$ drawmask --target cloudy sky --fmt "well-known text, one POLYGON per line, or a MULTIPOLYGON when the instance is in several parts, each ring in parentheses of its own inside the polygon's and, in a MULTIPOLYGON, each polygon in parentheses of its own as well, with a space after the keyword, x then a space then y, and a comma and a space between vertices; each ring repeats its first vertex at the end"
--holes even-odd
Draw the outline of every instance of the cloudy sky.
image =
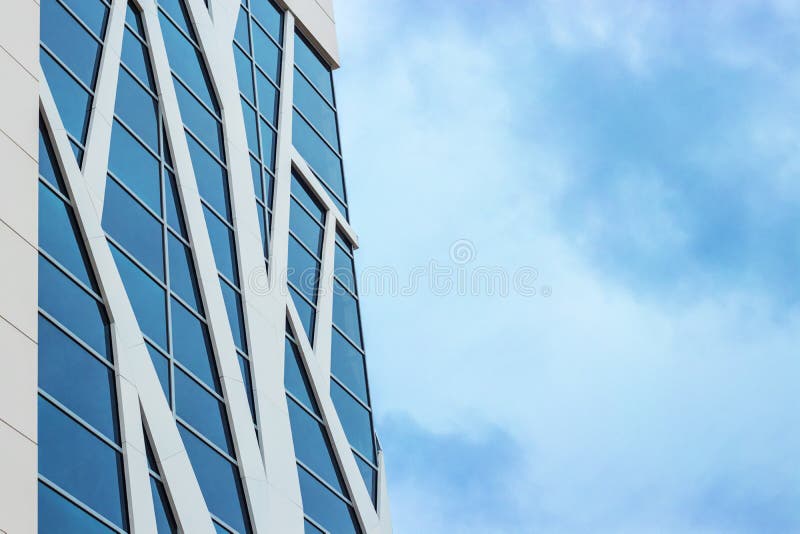
POLYGON ((387 456, 395 533, 750 532, 800 532, 800 87, 800 4, 795 1, 714 1, 335 0, 343 65, 336 78, 352 215, 362 245, 357 260, 362 271, 392 267, 401 282, 436 265, 471 279, 480 268, 509 274, 528 272, 525 294, 433 288, 424 278, 409 296, 362 286, 366 337, 378 431, 387 456), (453 258, 455 242, 469 254, 453 258))

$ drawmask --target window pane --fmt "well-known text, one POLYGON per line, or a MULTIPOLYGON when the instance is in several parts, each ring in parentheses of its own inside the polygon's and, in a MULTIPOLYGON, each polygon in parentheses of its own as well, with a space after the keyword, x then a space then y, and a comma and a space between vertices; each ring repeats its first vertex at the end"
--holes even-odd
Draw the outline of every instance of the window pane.
POLYGON ((335 105, 333 94, 333 87, 331 73, 326 64, 320 59, 306 42, 299 34, 295 34, 295 63, 310 80, 314 85, 329 101, 335 105))
POLYGON ((354 293, 356 292, 354 263, 352 258, 338 245, 335 248, 335 252, 334 273, 340 282, 348 288, 354 293))
POLYGON ((219 392, 216 365, 213 355, 207 327, 178 302, 171 298, 172 305, 173 353, 176 359, 185 366, 196 376, 214 390, 219 392))
POLYGON ((325 534, 325 533, 316 527, 307 520, 305 520, 304 523, 304 533, 307 534, 325 534))
POLYGON ((338 282, 334 282, 333 301, 333 323, 338 327, 352 340, 360 346, 362 345, 361 330, 358 312, 358 304, 354 297, 345 290, 338 282))
POLYGON ((219 213, 229 221, 231 218, 229 203, 229 197, 227 177, 226 172, 220 164, 190 136, 186 136, 193 167, 197 179, 200 196, 207 202, 219 213))
POLYGON ((302 324, 310 341, 313 343, 315 314, 315 309, 298 294, 294 289, 290 287, 289 290, 298 312, 302 324))
POLYGON ((233 455, 233 447, 230 439, 225 408, 223 404, 204 389, 185 373, 176 367, 175 372, 175 403, 177 415, 208 439, 229 454, 233 455))
POLYGON ((187 303, 192 306, 195 310, 202 314, 203 312, 202 302, 195 274, 191 250, 170 233, 168 238, 169 250, 170 288, 187 303))
POLYGON ((278 43, 282 42, 282 18, 281 11, 268 0, 253 0, 251 3, 251 8, 254 16, 269 33, 278 43))
POLYGON ((125 130, 120 124, 115 121, 112 128, 109 162, 109 170, 126 185, 144 202, 156 213, 161 213, 161 194, 159 161, 125 130))
POLYGON ((164 275, 163 238, 163 225, 149 213, 113 179, 107 179, 106 198, 104 205, 102 224, 108 235, 116 241, 156 276, 163 280, 164 275))
POLYGON ((259 146, 257 130, 256 112, 243 98, 241 102, 248 146, 249 150, 254 154, 259 155, 259 146))
POLYGON ((64 0, 67 5, 99 38, 103 39, 106 20, 108 12, 108 8, 99 0, 64 0))
MULTIPOLYGON (((194 134, 220 159, 224 158, 222 146, 223 146, 221 126, 219 122, 177 79, 174 84, 181 114, 185 126, 194 134)), ((196 173, 200 171, 195 169, 196 173)))
POLYGON ((323 229, 301 206, 295 199, 292 199, 290 213, 290 229, 298 238, 305 245, 319 257, 321 254, 323 239, 323 229))
POLYGON ((142 22, 140 14, 137 11, 133 9, 132 5, 128 3, 126 11, 126 24, 138 35, 144 37, 144 26, 142 22))
POLYGON ((325 211, 321 203, 315 199, 303 183, 302 180, 293 173, 291 185, 291 193, 312 215, 320 224, 324 224, 324 219, 325 211))
POLYGON ((261 137, 261 155, 263 163, 271 170, 274 170, 275 158, 275 151, 276 135, 274 130, 262 119, 259 120, 261 137))
POLYGON ((343 383, 366 403, 369 403, 368 397, 364 359, 363 355, 335 329, 332 329, 331 370, 332 374, 343 383))
POLYGON ((337 468, 325 429, 310 415, 289 397, 288 401, 290 421, 295 452, 297 459, 339 491, 344 491, 342 481, 337 468))
POLYGON ((370 496, 375 504, 376 500, 376 489, 377 475, 376 470, 357 455, 353 454, 370 496))
POLYGON ((66 195, 66 189, 64 185, 63 178, 45 126, 40 120, 39 131, 39 164, 38 171, 41 176, 57 190, 66 195))
POLYGON ((295 71, 294 82, 294 104, 336 150, 339 150, 339 143, 336 118, 336 113, 299 71, 295 71))
POLYGON ((249 522, 245 508, 242 489, 237 468, 183 427, 179 425, 179 430, 209 510, 241 533, 250 532, 249 522))
POLYGON ((113 441, 119 441, 117 421, 115 384, 113 371, 94 357, 48 320, 40 316, 38 321, 39 331, 39 387, 45 391, 113 441))
POLYGON ((233 234, 229 227, 222 222, 216 215, 211 212, 204 206, 203 209, 207 225, 217 269, 222 274, 234 283, 238 285, 238 274, 236 266, 236 260, 234 239, 233 234))
POLYGON ((172 512, 165 490, 162 484, 155 479, 151 477, 151 491, 155 509, 157 532, 159 534, 173 534, 177 532, 176 524, 172 512))
POLYGON ((121 67, 118 80, 115 113, 124 122, 154 151, 158 152, 158 107, 156 102, 152 97, 125 69, 121 67))
POLYGON ((293 236, 290 235, 288 253, 288 266, 287 275, 288 279, 294 286, 298 290, 306 296, 312 303, 316 303, 319 274, 319 262, 306 249, 305 250, 293 236))
POLYGON ((224 280, 220 279, 221 288, 226 308, 228 319, 236 346, 240 350, 246 353, 247 351, 245 328, 242 307, 241 296, 224 280))
POLYGON ((376 461, 373 443, 373 434, 370 413, 335 382, 331 379, 331 396, 345 432, 352 447, 356 449, 372 462, 376 461))
POLYGON ((153 347, 148 343, 145 343, 154 366, 163 391, 168 402, 171 404, 169 367, 169 362, 166 356, 162 355, 158 350, 153 347))
POLYGON ((39 183, 39 246, 89 287, 96 288, 95 283, 77 226, 77 223, 70 208, 47 187, 39 183))
POLYGON ((234 38, 237 43, 241 45, 246 52, 250 53, 249 26, 248 14, 243 10, 240 9, 236 25, 234 38))
POLYGON ((248 99, 252 102, 254 102, 254 91, 252 75, 252 64, 250 60, 241 49, 234 45, 234 56, 236 64, 236 69, 240 92, 248 99))
POLYGON ((186 239, 187 233, 186 229, 178 191, 174 176, 172 172, 166 170, 167 182, 165 185, 166 199, 166 213, 167 225, 186 239))
POLYGON ((38 401, 39 432, 38 453, 39 473, 73 495, 122 529, 127 529, 127 516, 121 455, 81 426, 49 402, 40 397, 38 401))
POLYGON ((42 0, 40 5, 41 37, 42 42, 65 63, 68 68, 90 87, 94 86, 96 66, 99 59, 100 45, 56 0, 42 0))
POLYGON ((314 132, 307 122, 295 111, 293 115, 293 143, 304 159, 325 184, 340 197, 344 200, 344 182, 341 161, 331 148, 326 145, 318 134, 314 132))
POLYGON ((274 127, 277 123, 278 91, 275 87, 261 71, 257 70, 256 73, 258 97, 258 106, 260 113, 266 117, 274 127))
POLYGON ((251 27, 254 50, 254 57, 257 65, 271 78, 275 81, 279 83, 280 57, 280 50, 258 26, 254 25, 251 27))
POLYGON ((112 245, 111 250, 141 331, 154 342, 166 350, 167 346, 166 294, 163 288, 122 253, 119 249, 112 245))
POLYGON ((238 358, 240 369, 247 394, 248 403, 249 405, 253 422, 256 423, 256 418, 253 394, 252 381, 249 362, 239 354, 238 358))
POLYGON ((285 345, 285 389, 289 392, 307 408, 319 416, 319 411, 301 360, 301 356, 297 347, 292 341, 286 338, 285 345))
POLYGON ((356 534, 360 532, 352 511, 349 506, 306 471, 302 467, 298 466, 301 494, 304 512, 330 532, 338 534, 356 534))
POLYGON ((121 58, 123 63, 148 87, 155 92, 155 87, 149 55, 148 49, 144 46, 140 40, 136 38, 131 30, 126 28, 124 36, 121 58))
POLYGON ((253 182, 254 192, 255 196, 263 201, 264 200, 261 177, 261 166, 258 160, 252 156, 250 157, 251 171, 253 182))
POLYGON ((66 131, 80 142, 84 143, 88 124, 89 108, 91 100, 90 94, 82 87, 59 65, 44 50, 40 54, 41 66, 51 90, 66 131))
POLYGON ((39 260, 39 306, 74 333, 82 340, 103 356, 110 360, 108 321, 104 310, 96 300, 64 275, 61 271, 40 255, 39 260))
POLYGON ((54 533, 111 534, 115 532, 110 529, 41 482, 38 485, 38 531, 42 533, 54 533))

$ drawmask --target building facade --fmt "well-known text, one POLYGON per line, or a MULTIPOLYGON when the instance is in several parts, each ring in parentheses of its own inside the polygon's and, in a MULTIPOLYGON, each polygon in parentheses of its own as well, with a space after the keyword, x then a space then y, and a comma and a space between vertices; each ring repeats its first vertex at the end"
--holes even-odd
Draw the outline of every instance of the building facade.
POLYGON ((0 75, 5 82, 0 114, 0 147, 5 175, 0 180, 0 451, 0 533, 391 533, 383 456, 374 431, 354 263, 357 238, 349 221, 332 71, 339 63, 331 0, 20 0, 0 5, 0 75))

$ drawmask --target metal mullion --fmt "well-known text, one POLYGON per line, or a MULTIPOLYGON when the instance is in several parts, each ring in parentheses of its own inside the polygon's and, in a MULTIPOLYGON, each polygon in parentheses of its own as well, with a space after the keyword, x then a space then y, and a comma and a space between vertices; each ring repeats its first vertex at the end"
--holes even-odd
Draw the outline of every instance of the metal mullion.
MULTIPOLYGON (((347 202, 340 197, 337 193, 333 191, 331 187, 303 157, 303 161, 316 179, 331 198, 334 206, 339 207, 336 203, 337 199, 345 208, 346 212, 349 212, 349 208, 347 202)), ((306 175, 293 161, 292 169, 306 180, 310 179, 306 175)), ((348 217, 348 213, 343 213, 346 219, 348 217)))
POLYGON ((326 138, 317 128, 311 121, 297 106, 298 105, 293 104, 293 108, 300 116, 312 129, 320 138, 331 150, 340 161, 340 162, 344 160, 339 150, 334 148, 331 144, 326 138))
MULTIPOLYGON (((352 501, 331 485, 313 470, 298 458, 296 458, 297 465, 304 469, 308 473, 336 496, 350 507, 353 507, 352 501)), ((346 479, 346 477, 342 475, 342 469, 338 462, 334 458, 334 463, 340 477, 346 479)))
POLYGON ((264 121, 276 134, 277 136, 278 131, 276 126, 272 124, 273 123, 269 120, 268 120, 266 116, 262 114, 260 109, 255 110, 257 111, 258 118, 263 119, 263 123, 264 121))
POLYGON ((274 87, 280 92, 281 90, 281 86, 278 82, 273 79, 271 75, 266 72, 263 67, 261 67, 253 58, 253 63, 255 66, 274 87))
POLYGON ((349 343, 355 347, 365 356, 365 351, 363 348, 359 348, 359 345, 355 343, 352 339, 339 328, 336 324, 332 323, 332 327, 336 328, 337 333, 341 334, 349 343))
POLYGON ((337 110, 335 105, 329 101, 327 97, 318 89, 314 83, 302 70, 295 61, 294 67, 296 71, 300 73, 303 77, 311 86, 314 90, 323 100, 331 109, 338 116, 337 110))
MULTIPOLYGON (((192 250, 193 248, 190 242, 185 238, 177 233, 167 223, 167 227, 169 235, 175 238, 180 241, 183 245, 192 250)), ((165 164, 164 167, 166 169, 168 168, 165 164)))
POLYGON ((128 24, 127 20, 126 20, 124 25, 126 29, 127 29, 131 32, 130 33, 134 35, 139 42, 147 48, 149 48, 149 45, 144 38, 137 33, 137 32, 138 31, 128 24))
MULTIPOLYGON (((298 289, 292 282, 287 280, 287 285, 291 288, 306 302, 313 308, 316 313, 317 309, 317 305, 315 303, 311 303, 309 299, 303 294, 303 292, 298 289)), ((315 320, 316 322, 316 317, 315 320)))
POLYGON ((199 320, 204 324, 207 325, 207 321, 205 317, 197 310, 192 305, 187 302, 179 295, 171 289, 169 294, 171 298, 175 300, 183 306, 192 315, 199 320))
MULTIPOLYGON (((350 289, 339 277, 336 273, 334 268, 333 276, 336 282, 338 282, 340 286, 358 302, 359 298, 357 294, 350 290, 350 289)), ((354 282, 355 284, 355 279, 354 282)))
MULTIPOLYGON (((192 426, 176 413, 175 416, 176 421, 182 426, 205 444, 210 447, 219 454, 226 460, 238 468, 238 464, 237 460, 229 455, 192 426)), ((225 420, 228 425, 230 425, 229 421, 225 420)), ((227 417, 227 409, 226 411, 226 419, 227 417)))
POLYGON ((218 271, 217 271, 219 278, 230 286, 237 291, 240 295, 241 297, 241 292, 238 288, 236 284, 235 284, 230 280, 222 273, 218 271))
POLYGON ((230 533, 237 533, 242 534, 238 530, 232 527, 227 523, 221 519, 216 515, 210 512, 209 513, 213 522, 224 529, 230 533))
POLYGON ((337 377, 331 372, 331 378, 349 395, 371 414, 372 412, 370 405, 364 402, 337 377))
POLYGON ((57 64, 65 70, 69 76, 81 86, 84 90, 88 92, 93 100, 94 96, 94 89, 92 89, 75 74, 49 47, 44 43, 40 41, 39 45, 57 64))
MULTIPOLYGON (((99 439, 105 444, 112 448, 116 452, 121 455, 123 452, 122 447, 108 438, 92 425, 58 400, 56 397, 40 387, 37 390, 37 394, 55 407, 87 431, 99 439)), ((117 431, 121 434, 121 429, 117 427, 117 431)), ((119 425, 119 420, 116 421, 119 425)))
MULTIPOLYGON (((282 44, 278 42, 264 26, 255 16, 251 14, 251 19, 269 38, 279 49, 283 53, 283 49, 282 44)), ((283 26, 283 12, 281 15, 281 26, 283 26)))
MULTIPOLYGON (((73 274, 64 266, 48 253, 40 248, 38 251, 40 256, 42 256, 60 271, 64 274, 81 289, 88 293, 94 300, 98 301, 101 306, 104 306, 103 298, 91 288, 73 274)), ((92 277, 94 278, 94 272, 91 272, 92 277)), ((91 268, 90 271, 94 271, 91 268)))
POLYGON ((161 289, 165 291, 165 295, 168 290, 167 284, 163 281, 159 279, 126 249, 122 246, 107 233, 105 235, 106 239, 126 257, 130 261, 144 272, 149 277, 153 279, 161 289))
POLYGON ((38 314, 40 315, 51 323, 72 341, 79 345, 84 350, 88 352, 93 357, 112 371, 115 371, 115 367, 113 363, 101 355, 67 327, 60 322, 47 312, 41 308, 38 308, 38 314))
POLYGON ((42 475, 38 474, 37 480, 45 485, 75 506, 92 517, 94 519, 100 522, 106 527, 112 530, 118 534, 127 534, 114 524, 94 510, 85 503, 76 497, 75 497, 69 492, 42 475))

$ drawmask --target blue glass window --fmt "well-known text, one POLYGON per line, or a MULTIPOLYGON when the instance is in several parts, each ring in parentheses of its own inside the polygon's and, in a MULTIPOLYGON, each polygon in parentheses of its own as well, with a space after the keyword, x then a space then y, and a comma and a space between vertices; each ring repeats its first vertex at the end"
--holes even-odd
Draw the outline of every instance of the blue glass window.
POLYGON ((236 64, 236 68, 240 92, 252 102, 254 102, 254 86, 252 76, 252 64, 250 60, 241 50, 241 49, 235 46, 234 49, 234 56, 236 64))
POLYGON ((341 161, 337 155, 295 110, 293 114, 292 133, 294 145, 309 165, 325 184, 337 195, 344 200, 344 182, 341 161))
POLYGON ((295 452, 297 459, 336 489, 341 492, 343 487, 342 480, 335 462, 325 428, 313 417, 290 397, 288 401, 290 421, 295 452))
POLYGON ((130 253, 152 273, 163 280, 164 276, 163 227, 161 223, 146 210, 113 179, 108 179, 106 187, 106 199, 104 205, 102 222, 105 232, 130 253))
POLYGON ((363 355, 335 329, 332 329, 331 372, 363 401, 368 404, 368 397, 366 377, 366 373, 363 355))
POLYGON ((151 477, 151 491, 155 509, 157 532, 159 534, 175 534, 177 530, 176 524, 172 512, 163 484, 151 477))
POLYGON ((122 61, 134 74, 142 83, 155 92, 155 86, 148 50, 142 42, 136 38, 131 30, 126 28, 124 37, 121 57, 122 61))
POLYGON ((339 534, 356 534, 360 532, 353 513, 349 505, 323 485, 304 469, 298 465, 301 494, 304 512, 327 530, 339 534))
POLYGON ((194 270, 194 266, 191 250, 170 232, 168 240, 169 252, 170 288, 187 303, 197 311, 202 314, 203 310, 199 289, 194 270))
POLYGON ((58 532, 67 533, 96 534, 114 534, 114 531, 104 525, 96 519, 41 482, 38 485, 38 532, 43 533, 54 533, 58 532))
POLYGON ((331 380, 331 395, 333 402, 351 446, 357 450, 372 462, 376 461, 373 443, 373 436, 370 412, 360 404, 333 380, 331 380))
POLYGON ((376 470, 356 454, 353 454, 360 472, 369 493, 374 503, 375 503, 377 494, 377 474, 376 470))
POLYGON ((336 113, 324 99, 319 94, 301 73, 296 72, 294 78, 294 104, 335 149, 339 150, 339 142, 337 126, 336 113))
POLYGON ((169 372, 170 366, 168 358, 148 343, 145 344, 147 348, 166 398, 171 404, 170 385, 170 379, 169 372))
POLYGON ((261 154, 262 160, 265 166, 274 171, 276 136, 275 131, 269 126, 267 122, 262 119, 259 119, 261 139, 261 154))
POLYGON ((320 224, 324 224, 324 217, 325 211, 322 206, 309 191, 300 178, 293 173, 291 185, 291 193, 311 214, 320 224))
POLYGON ((303 37, 295 33, 295 63, 302 71, 319 91, 334 105, 333 87, 332 78, 330 70, 327 66, 317 55, 303 37))
POLYGON ((40 316, 38 321, 39 331, 39 387, 52 396, 65 406, 112 440, 119 442, 117 419, 115 385, 113 369, 102 363, 49 321, 40 316))
POLYGON ((310 216, 295 199, 292 199, 290 213, 290 230, 297 236, 301 242, 319 257, 321 254, 323 239, 323 227, 310 216))
POLYGON ((45 399, 39 396, 38 405, 39 429, 38 456, 40 474, 70 493, 122 529, 127 530, 127 515, 124 485, 122 459, 120 454, 80 425, 45 399))
POLYGON ((238 292, 225 281, 220 279, 221 288, 226 308, 228 319, 236 346, 243 352, 247 352, 247 348, 244 319, 242 309, 242 304, 241 297, 238 292))
POLYGON ((230 437, 227 421, 227 417, 224 405, 185 373, 176 367, 175 372, 175 405, 177 415, 208 439, 229 454, 233 454, 233 448, 230 437))
POLYGON ((250 533, 249 521, 245 511, 243 493, 236 466, 220 455, 183 427, 179 426, 180 433, 199 483, 202 492, 210 511, 224 521, 242 533, 250 533))
POLYGON ((304 523, 304 534, 325 534, 324 531, 320 530, 307 520, 305 520, 304 523))
POLYGON ((255 18, 269 33, 278 43, 282 42, 282 12, 273 4, 268 0, 254 0, 251 4, 252 11, 255 18))
POLYGON ((85 141, 88 124, 91 96, 72 76, 53 60, 47 52, 42 51, 40 55, 41 66, 51 90, 65 128, 67 132, 81 143, 85 141))
POLYGON ((260 113, 266 117, 269 122, 273 125, 277 125, 278 91, 273 84, 260 70, 256 70, 258 105, 260 113))
POLYGON ((173 354, 177 360, 185 366, 196 376, 215 391, 219 392, 219 385, 216 367, 212 354, 209 334, 206 326, 178 302, 171 298, 172 308, 173 354))
POLYGON ((302 324, 311 342, 313 343, 315 315, 315 310, 294 288, 290 287, 289 290, 293 301, 296 307, 302 324))
POLYGON ((112 246, 111 251, 137 319, 141 331, 154 342, 163 348, 167 348, 166 295, 163 288, 152 278, 136 265, 122 252, 117 247, 112 246))
POLYGON ((166 200, 166 211, 167 225, 182 236, 187 238, 187 233, 184 221, 183 212, 181 208, 180 199, 175 178, 172 172, 167 171, 167 183, 165 184, 166 200))
POLYGON ((362 343, 361 330, 358 311, 358 304, 354 297, 343 288, 338 282, 334 282, 333 301, 333 323, 338 327, 352 340, 360 346, 362 343))
POLYGON ((188 145, 193 167, 198 183, 199 192, 203 199, 227 220, 231 219, 229 200, 228 184, 226 172, 220 164, 190 136, 187 136, 188 145))
POLYGON ((225 276, 234 283, 238 285, 238 274, 236 264, 235 244, 233 234, 229 227, 222 222, 215 214, 211 212, 204 205, 203 209, 211 242, 213 252, 217 268, 221 274, 225 276))
POLYGON ((294 286, 298 290, 306 296, 312 303, 316 304, 317 293, 319 274, 319 261, 315 258, 292 236, 290 235, 288 253, 288 266, 287 273, 288 279, 294 286))
POLYGON ((285 389, 289 392, 301 403, 308 409, 319 416, 319 411, 301 360, 301 356, 297 347, 292 341, 286 338, 285 345, 285 389))
POLYGON ((353 260, 338 244, 335 249, 334 273, 338 280, 352 292, 355 293, 356 289, 355 282, 355 273, 353 260))
POLYGON ((275 81, 279 83, 280 61, 280 50, 276 44, 271 41, 267 34, 256 25, 251 26, 254 51, 254 58, 257 65, 271 78, 275 81))
POLYGON ((99 38, 103 40, 106 21, 107 21, 108 9, 104 3, 100 0, 64 0, 64 2, 90 29, 99 38))
POLYGON ((249 150, 254 154, 259 155, 259 145, 257 127, 256 112, 243 98, 241 101, 248 146, 249 150))
POLYGON ((40 175, 58 191, 66 195, 66 189, 64 185, 63 178, 59 165, 51 144, 45 125, 40 120, 39 131, 39 166, 38 171, 40 175))
POLYGON ((256 423, 256 418, 254 401, 253 396, 252 379, 249 362, 241 355, 239 355, 238 359, 243 380, 247 394, 248 403, 250 407, 251 414, 254 424, 256 423))
POLYGON ((158 160, 119 123, 114 121, 112 128, 109 161, 109 170, 136 194, 149 207, 156 213, 161 213, 161 199, 160 168, 158 160))
MULTIPOLYGON (((212 151, 218 158, 223 158, 223 144, 221 126, 218 120, 185 88, 181 82, 176 79, 174 84, 181 114, 185 126, 202 141, 210 151, 212 151)), ((196 168, 194 172, 200 172, 196 168)))
POLYGON ((144 26, 140 15, 137 11, 133 9, 132 5, 128 3, 126 11, 126 24, 138 35, 143 38, 145 37, 144 26))
POLYGON ((55 0, 42 0, 40 5, 41 39, 44 44, 64 62, 66 66, 88 86, 93 88, 100 54, 100 45, 78 22, 73 16, 68 13, 60 3, 55 0))
POLYGON ((138 81, 123 68, 121 67, 118 80, 115 113, 124 122, 154 151, 158 151, 158 107, 156 102, 150 94, 140 85, 138 81))
POLYGON ((39 260, 39 306, 74 333, 83 341, 104 357, 110 360, 111 356, 108 326, 108 322, 104 309, 98 301, 78 286, 50 262, 40 255, 39 260))
POLYGON ((248 15, 244 10, 240 10, 238 16, 236 25, 234 38, 236 42, 242 46, 246 52, 250 53, 250 43, 249 32, 248 15))

